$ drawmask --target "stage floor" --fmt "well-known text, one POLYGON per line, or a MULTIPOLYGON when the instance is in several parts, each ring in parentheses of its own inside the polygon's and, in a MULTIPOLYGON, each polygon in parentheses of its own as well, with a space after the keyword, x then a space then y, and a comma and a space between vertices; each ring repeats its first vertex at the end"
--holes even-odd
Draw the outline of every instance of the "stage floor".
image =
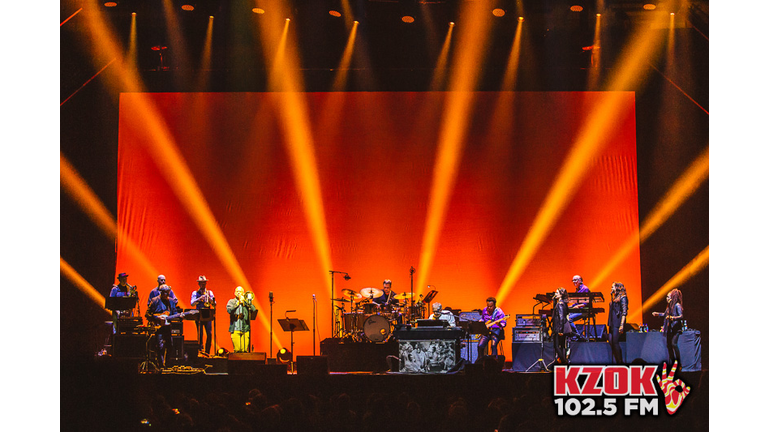
POLYGON ((494 431, 504 415, 517 424, 516 430, 642 430, 653 428, 664 430, 706 430, 708 423, 708 371, 680 372, 676 375, 693 389, 679 411, 671 417, 660 403, 658 417, 618 414, 611 417, 576 417, 558 416, 553 398, 553 374, 544 372, 525 373, 502 370, 469 369, 453 374, 416 374, 357 372, 333 372, 326 374, 291 373, 287 369, 263 371, 256 374, 203 373, 200 369, 186 366, 154 374, 139 374, 136 362, 112 358, 61 360, 61 430, 106 430, 129 431, 147 430, 222 431, 350 430, 359 431, 421 431, 431 428, 450 431, 494 431))

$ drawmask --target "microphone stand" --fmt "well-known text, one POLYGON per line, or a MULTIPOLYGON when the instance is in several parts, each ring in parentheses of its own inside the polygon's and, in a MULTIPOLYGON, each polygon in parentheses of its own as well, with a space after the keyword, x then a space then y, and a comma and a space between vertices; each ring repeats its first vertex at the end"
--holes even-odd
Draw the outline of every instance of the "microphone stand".
POLYGON ((410 295, 411 293, 410 302, 411 304, 409 318, 409 323, 411 323, 413 314, 414 312, 414 306, 413 285, 413 277, 415 270, 413 266, 411 266, 410 269, 410 295))
POLYGON ((272 325, 273 317, 272 319, 273 313, 273 305, 274 301, 273 294, 271 291, 269 296, 270 310, 270 338, 269 336, 270 344, 270 358, 273 358, 273 347, 272 349, 273 341, 273 330, 272 325))
POLYGON ((331 308, 331 317, 332 321, 331 330, 331 338, 337 337, 341 329, 338 329, 336 325, 336 311, 334 307, 333 300, 335 295, 334 280, 334 273, 340 273, 345 274, 345 280, 352 279, 347 272, 330 270, 329 272, 331 277, 331 302, 330 300, 331 308))
POLYGON ((313 328, 312 332, 313 334, 313 356, 316 356, 316 306, 317 308, 316 298, 315 294, 312 295, 313 299, 313 328))

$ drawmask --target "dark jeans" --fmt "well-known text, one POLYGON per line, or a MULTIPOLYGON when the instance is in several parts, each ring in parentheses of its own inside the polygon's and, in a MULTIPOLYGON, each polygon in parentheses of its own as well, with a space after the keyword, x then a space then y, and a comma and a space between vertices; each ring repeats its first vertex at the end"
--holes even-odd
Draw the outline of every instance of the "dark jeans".
POLYGON ((611 326, 608 336, 609 344, 610 344, 614 359, 614 364, 623 364, 623 357, 620 345, 620 335, 619 330, 621 329, 617 326, 611 326))
POLYGON ((165 368, 166 362, 166 355, 169 348, 172 348, 173 342, 170 325, 163 325, 155 332, 156 344, 156 356, 158 367, 165 368))
POLYGON ((498 355, 498 344, 501 339, 502 331, 501 329, 491 329, 489 335, 485 335, 481 336, 477 346, 478 352, 478 361, 482 359, 486 355, 487 349, 489 342, 491 343, 491 355, 496 356, 498 355))
MULTIPOLYGON (((676 359, 680 364, 681 362, 680 352, 678 344, 678 340, 681 334, 680 330, 673 332, 666 332, 668 354, 669 362, 669 366, 673 365, 676 359)), ((682 367, 682 365, 679 366, 682 367)))
MULTIPOLYGON (((209 355, 212 344, 212 321, 203 321, 202 326, 205 331, 205 347, 204 352, 209 355)), ((204 335, 200 328, 201 323, 196 321, 199 349, 203 351, 203 339, 204 335)))
POLYGON ((560 335, 556 332, 553 332, 553 339, 556 359, 560 359, 560 364, 567 364, 567 353, 566 342, 569 335, 560 335))

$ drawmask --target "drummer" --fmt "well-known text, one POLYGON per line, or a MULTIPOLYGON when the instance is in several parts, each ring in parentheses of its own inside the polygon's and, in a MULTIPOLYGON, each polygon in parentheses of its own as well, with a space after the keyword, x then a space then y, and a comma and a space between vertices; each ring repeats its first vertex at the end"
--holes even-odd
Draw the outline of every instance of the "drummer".
POLYGON ((382 307, 383 310, 390 306, 398 305, 399 301, 396 297, 396 293, 391 289, 392 281, 388 279, 383 281, 383 295, 375 298, 374 297, 372 301, 382 307))

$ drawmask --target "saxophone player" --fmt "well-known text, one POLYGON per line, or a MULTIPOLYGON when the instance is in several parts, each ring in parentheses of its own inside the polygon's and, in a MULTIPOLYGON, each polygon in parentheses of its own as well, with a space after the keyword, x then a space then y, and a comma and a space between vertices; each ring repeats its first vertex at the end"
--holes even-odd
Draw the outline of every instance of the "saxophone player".
MULTIPOLYGON (((118 284, 113 284, 109 297, 138 297, 138 292, 135 286, 130 285, 127 280, 129 275, 123 272, 117 276, 118 284)), ((113 333, 116 333, 117 329, 117 322, 120 317, 130 317, 134 316, 134 310, 124 310, 120 311, 112 311, 113 325, 113 333)))

